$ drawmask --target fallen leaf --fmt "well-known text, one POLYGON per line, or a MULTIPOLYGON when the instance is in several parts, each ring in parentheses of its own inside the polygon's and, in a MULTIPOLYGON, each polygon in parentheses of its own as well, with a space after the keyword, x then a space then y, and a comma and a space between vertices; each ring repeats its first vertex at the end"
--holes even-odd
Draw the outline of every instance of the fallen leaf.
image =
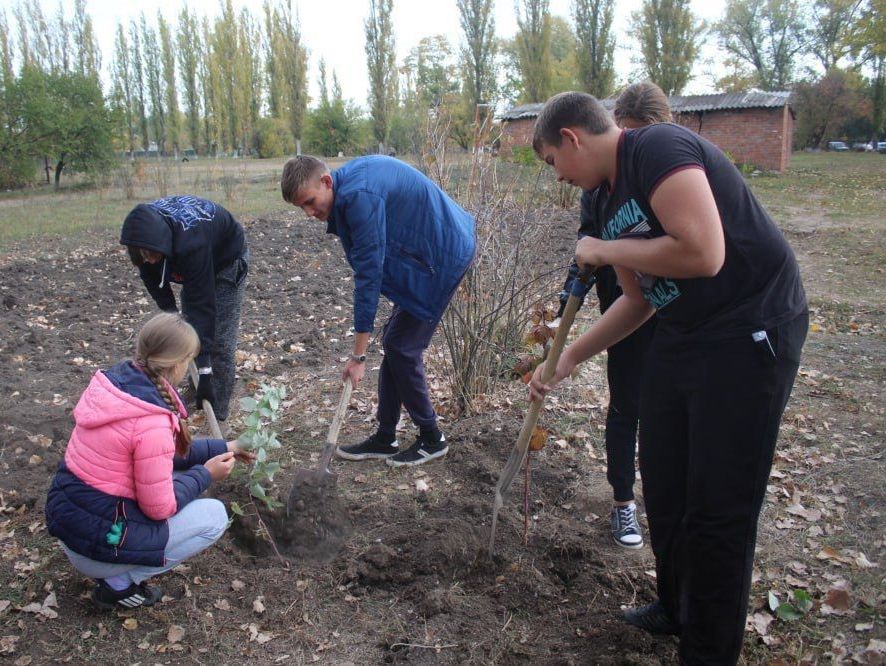
POLYGON ((798 504, 796 505, 788 506, 786 510, 790 514, 799 516, 811 522, 816 522, 821 519, 822 514, 820 510, 814 509, 807 509, 798 504))
POLYGON ((417 479, 415 482, 415 488, 418 493, 426 493, 429 489, 429 484, 423 479, 417 479))
POLYGON ((15 652, 16 646, 20 636, 8 635, 0 637, 0 654, 11 654, 15 652))
POLYGON ((231 589, 235 591, 240 591, 244 589, 246 584, 242 581, 235 579, 231 584, 231 589))
POLYGON ((774 619, 774 617, 767 613, 761 613, 757 612, 749 620, 751 626, 758 635, 765 636, 768 634, 768 628, 774 619))
POLYGON ((231 607, 228 601, 224 599, 218 599, 214 602, 213 606, 217 609, 224 611, 230 611, 231 607))
POLYGON ((549 435, 548 431, 536 425, 530 438, 529 447, 530 451, 538 451, 543 449, 549 435))
POLYGON ((851 605, 848 591, 842 588, 834 587, 827 591, 822 607, 822 614, 844 614, 849 611, 851 605))
POLYGON ((13 662, 15 666, 28 666, 32 663, 33 659, 30 655, 24 655, 18 659, 13 662))
POLYGON ((170 625, 167 635, 167 640, 170 644, 174 644, 180 642, 184 638, 185 634, 185 630, 182 626, 173 624, 174 625, 170 625))
POLYGON ((263 596, 260 596, 254 600, 252 605, 254 613, 260 614, 264 613, 266 609, 263 600, 263 596))
POLYGON ((138 628, 138 620, 132 617, 129 617, 124 620, 122 624, 123 628, 130 631, 134 630, 138 628))
POLYGON ((4 600, 0 599, 0 613, 4 612, 10 607, 11 603, 9 600, 4 600))

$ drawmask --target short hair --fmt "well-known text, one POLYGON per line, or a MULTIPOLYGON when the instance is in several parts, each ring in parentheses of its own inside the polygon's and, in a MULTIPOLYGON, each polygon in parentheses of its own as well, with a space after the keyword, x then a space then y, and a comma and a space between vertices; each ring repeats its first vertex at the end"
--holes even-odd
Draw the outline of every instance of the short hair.
POLYGON ((537 154, 541 153, 543 145, 558 147, 562 144, 561 128, 576 127, 595 135, 603 134, 615 125, 612 117, 594 96, 586 93, 573 91, 560 93, 552 97, 546 102, 537 119, 535 126, 532 145, 537 154))
POLYGON ((668 98, 660 87, 651 81, 646 80, 629 86, 623 90, 616 100, 613 114, 617 123, 627 119, 631 119, 644 124, 651 124, 671 121, 672 117, 668 98))
POLYGON ((293 203, 300 188, 317 175, 330 171, 327 166, 321 159, 307 155, 299 155, 288 160, 284 166, 281 182, 281 190, 283 199, 289 203, 293 203))

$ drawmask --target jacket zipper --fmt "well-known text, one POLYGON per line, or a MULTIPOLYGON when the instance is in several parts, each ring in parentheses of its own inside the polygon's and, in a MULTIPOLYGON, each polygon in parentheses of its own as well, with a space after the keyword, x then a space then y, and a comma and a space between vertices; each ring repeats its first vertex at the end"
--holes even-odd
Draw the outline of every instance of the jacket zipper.
POLYGON ((402 248, 401 247, 400 253, 404 256, 412 260, 417 263, 432 275, 435 275, 435 271, 433 267, 426 262, 419 256, 402 248))

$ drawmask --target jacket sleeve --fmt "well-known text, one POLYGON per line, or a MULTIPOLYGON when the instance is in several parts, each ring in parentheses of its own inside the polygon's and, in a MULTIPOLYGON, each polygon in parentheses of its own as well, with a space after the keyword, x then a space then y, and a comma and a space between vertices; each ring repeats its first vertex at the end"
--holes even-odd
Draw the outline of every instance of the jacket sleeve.
POLYGON ((156 426, 136 434, 134 438, 133 461, 136 502, 147 517, 156 520, 163 520, 175 514, 178 508, 178 504, 173 486, 173 463, 174 441, 171 427, 156 426))
POLYGON ((196 465, 202 465, 211 458, 227 452, 227 443, 225 440, 209 439, 198 439, 192 441, 187 457, 183 457, 176 455, 174 458, 174 470, 179 471, 189 469, 196 465))
MULTIPOLYGON (((596 197, 594 191, 584 190, 580 200, 580 225, 577 235, 577 239, 590 235, 598 237, 600 235, 594 232, 597 222, 595 208, 596 197)), ((562 290, 559 295, 561 306, 559 315, 561 315, 571 290, 572 284, 579 272, 579 268, 577 262, 573 259, 570 264, 565 282, 562 290)), ((582 297, 581 304, 586 300, 582 297)))
POLYGON ((147 290, 161 310, 174 312, 178 310, 174 294, 169 283, 165 282, 162 288, 159 286, 162 279, 162 263, 158 264, 152 264, 144 263, 140 269, 140 276, 147 290))
POLYGON ((185 315, 198 334, 202 348, 195 361, 198 367, 210 366, 210 352, 214 345, 216 322, 215 282, 215 274, 211 248, 207 245, 199 248, 185 256, 176 258, 176 265, 182 275, 182 304, 185 315))
POLYGON ((354 273, 354 328, 357 333, 373 331, 381 288, 385 253, 386 231, 386 221, 384 200, 379 196, 365 192, 357 192, 352 197, 345 210, 345 219, 350 233, 352 245, 348 258, 354 273))

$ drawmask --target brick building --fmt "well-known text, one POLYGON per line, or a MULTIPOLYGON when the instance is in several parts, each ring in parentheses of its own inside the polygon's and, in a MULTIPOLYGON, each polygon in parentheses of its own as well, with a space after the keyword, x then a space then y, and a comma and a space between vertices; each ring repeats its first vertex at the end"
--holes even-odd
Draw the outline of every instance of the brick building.
MULTIPOLYGON (((789 92, 749 92, 685 96, 670 96, 669 101, 676 122, 691 129, 718 146, 731 157, 734 162, 772 171, 782 171, 788 167, 791 152, 794 118, 789 92)), ((507 155, 515 146, 530 146, 535 120, 543 105, 539 103, 518 106, 498 117, 502 122, 501 153, 507 155)), ((614 99, 602 100, 603 105, 610 110, 614 107, 614 99)))

